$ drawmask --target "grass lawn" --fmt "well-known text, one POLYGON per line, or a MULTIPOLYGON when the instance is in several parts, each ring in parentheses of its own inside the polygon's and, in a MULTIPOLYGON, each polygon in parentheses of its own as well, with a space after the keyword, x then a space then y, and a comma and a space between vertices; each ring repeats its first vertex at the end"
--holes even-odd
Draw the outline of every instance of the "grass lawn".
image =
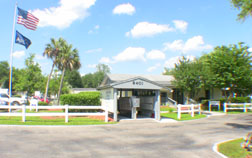
POLYGON ((161 106, 160 109, 160 111, 170 111, 171 112, 176 110, 177 109, 167 106, 161 106))
POLYGON ((69 117, 69 122, 67 123, 65 123, 65 118, 61 117, 53 117, 49 119, 41 118, 42 117, 30 116, 31 117, 27 116, 26 118, 26 122, 22 122, 22 117, 18 116, 17 117, 11 116, 12 117, 5 116, 1 116, 0 119, 0 124, 9 125, 93 125, 110 124, 114 124, 117 122, 109 122, 107 123, 103 121, 105 120, 93 119, 85 117, 69 117))
POLYGON ((223 143, 218 146, 218 151, 223 154, 227 156, 227 157, 234 158, 246 158, 247 154, 248 155, 252 156, 252 152, 249 152, 244 149, 239 145, 243 142, 245 141, 241 138, 239 139, 237 139, 223 143))
POLYGON ((181 119, 178 119, 177 117, 177 113, 161 113, 161 116, 164 117, 170 118, 176 120, 180 121, 191 120, 197 119, 204 118, 207 116, 203 114, 200 115, 195 113, 195 116, 193 117, 191 117, 191 114, 187 114, 185 113, 181 114, 181 119))

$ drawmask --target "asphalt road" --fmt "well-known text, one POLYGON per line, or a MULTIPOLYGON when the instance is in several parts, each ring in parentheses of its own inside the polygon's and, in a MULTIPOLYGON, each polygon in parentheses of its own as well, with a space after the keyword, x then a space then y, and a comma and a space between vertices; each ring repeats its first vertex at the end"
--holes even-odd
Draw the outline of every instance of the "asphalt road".
POLYGON ((97 158, 115 158, 119 157, 126 158, 216 158, 220 157, 212 150, 213 145, 218 142, 245 136, 246 133, 252 130, 252 114, 213 116, 212 117, 199 120, 173 123, 159 123, 153 120, 122 121, 115 125, 88 126, 68 127, 62 127, 9 126, 0 126, 0 158, 82 158, 86 157, 97 158))

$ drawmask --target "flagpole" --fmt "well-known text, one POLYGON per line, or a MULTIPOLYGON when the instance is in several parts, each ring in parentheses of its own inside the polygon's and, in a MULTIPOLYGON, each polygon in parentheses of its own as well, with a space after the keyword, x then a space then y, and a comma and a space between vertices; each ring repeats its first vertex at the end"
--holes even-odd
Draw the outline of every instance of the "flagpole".
MULTIPOLYGON (((13 55, 14 39, 15 29, 16 17, 17 3, 16 1, 15 7, 13 19, 13 24, 12 35, 12 39, 10 53, 10 63, 9 67, 10 65, 9 78, 9 96, 11 99, 12 93, 12 65, 13 55)), ((10 105, 11 107, 11 102, 10 102, 11 100, 9 99, 9 112, 11 112, 10 105)))

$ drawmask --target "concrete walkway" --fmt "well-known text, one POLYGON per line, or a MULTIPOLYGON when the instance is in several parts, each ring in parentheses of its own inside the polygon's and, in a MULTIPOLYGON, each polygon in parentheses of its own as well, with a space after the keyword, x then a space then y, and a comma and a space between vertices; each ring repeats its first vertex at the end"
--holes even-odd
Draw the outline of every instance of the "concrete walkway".
POLYGON ((220 157, 212 150, 214 144, 221 141, 245 136, 246 133, 252 130, 252 114, 241 114, 239 115, 230 115, 214 116, 198 120, 170 123, 162 123, 152 120, 123 120, 119 123, 114 125, 65 127, 61 127, 7 126, 0 126, 0 157, 3 158, 81 158, 89 157, 94 158, 162 158, 216 158, 220 157))

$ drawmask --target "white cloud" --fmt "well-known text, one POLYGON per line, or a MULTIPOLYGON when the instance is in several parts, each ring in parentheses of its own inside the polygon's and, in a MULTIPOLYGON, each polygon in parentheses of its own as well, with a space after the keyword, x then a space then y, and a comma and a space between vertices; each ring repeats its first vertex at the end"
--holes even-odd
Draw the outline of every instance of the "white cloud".
POLYGON ((157 50, 150 50, 152 51, 148 52, 147 57, 149 59, 155 60, 155 59, 159 60, 158 59, 160 60, 165 59, 165 53, 161 52, 163 51, 157 50))
POLYGON ((99 61, 99 63, 110 64, 108 63, 113 63, 109 57, 102 57, 99 61))
POLYGON ((83 19, 89 15, 89 14, 87 10, 93 5, 94 5, 96 0, 60 0, 59 5, 58 7, 53 7, 47 8, 43 10, 37 9, 31 12, 40 20, 39 24, 38 24, 40 27, 53 26, 61 29, 69 27, 75 20, 83 19))
POLYGON ((97 31, 101 28, 100 27, 99 25, 95 25, 94 28, 88 31, 88 34, 97 33, 99 32, 97 31))
POLYGON ((146 37, 151 36, 162 33, 166 32, 170 32, 175 30, 168 25, 163 25, 154 23, 144 22, 140 22, 136 24, 133 29, 131 29, 128 33, 127 31, 126 36, 131 36, 135 38, 140 37, 146 37))
POLYGON ((184 33, 186 32, 188 24, 186 21, 180 20, 173 20, 174 26, 175 24, 175 29, 178 30, 179 30, 184 33))
MULTIPOLYGON (((169 59, 165 62, 165 67, 168 68, 174 68, 176 63, 177 64, 178 64, 180 59, 182 59, 182 56, 175 56, 177 57, 173 57, 169 59)), ((187 55, 189 56, 185 56, 186 58, 192 61, 196 59, 196 57, 195 56, 191 56, 187 55)))
POLYGON ((88 64, 87 67, 90 68, 96 68, 97 65, 95 64, 88 64))
POLYGON ((155 70, 161 66, 161 64, 159 63, 153 66, 148 68, 147 71, 150 72, 151 72, 155 70))
POLYGON ((252 48, 249 48, 248 51, 251 52, 252 52, 252 48))
POLYGON ((95 49, 91 49, 84 52, 86 53, 95 53, 103 51, 102 50, 102 48, 97 48, 95 49))
POLYGON ((12 54, 14 58, 20 58, 24 56, 25 56, 25 51, 16 51, 12 54))
POLYGON ((113 14, 124 14, 133 15, 135 12, 135 7, 129 3, 125 4, 121 4, 117 6, 113 9, 113 14))
POLYGON ((126 61, 134 61, 138 60, 142 61, 140 60, 144 61, 146 60, 144 56, 145 54, 145 48, 139 47, 129 47, 127 48, 122 52, 118 54, 119 55, 113 57, 113 58, 115 62, 126 61))
POLYGON ((164 50, 181 51, 183 53, 185 53, 191 51, 197 51, 208 50, 213 48, 214 47, 208 44, 205 44, 205 43, 202 36, 195 36, 189 39, 185 42, 182 41, 184 40, 176 40, 171 43, 168 43, 170 42, 164 44, 165 46, 164 50))
POLYGON ((37 60, 42 60, 47 58, 39 54, 36 54, 35 57, 37 60))

